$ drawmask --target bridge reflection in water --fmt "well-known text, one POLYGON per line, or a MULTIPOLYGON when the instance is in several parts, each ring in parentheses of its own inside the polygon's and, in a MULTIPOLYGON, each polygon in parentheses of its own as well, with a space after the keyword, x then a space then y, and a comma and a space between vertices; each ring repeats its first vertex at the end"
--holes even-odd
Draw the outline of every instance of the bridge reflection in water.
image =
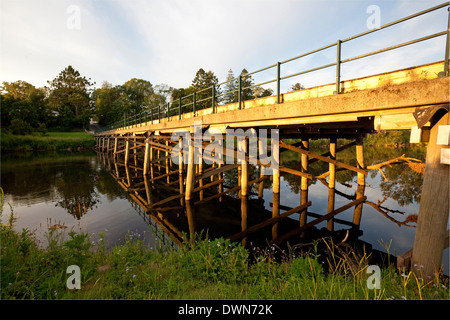
MULTIPOLYGON (((136 153, 126 165, 123 158, 103 152, 98 153, 99 160, 106 166, 117 183, 127 192, 132 203, 141 216, 155 231, 163 229, 164 233, 158 235, 165 244, 175 242, 178 246, 185 241, 189 241, 199 234, 213 239, 221 237, 240 242, 245 246, 262 247, 274 242, 280 246, 288 240, 291 245, 324 236, 333 237, 340 241, 345 238, 348 242, 356 240, 361 244, 357 239, 363 233, 359 228, 362 211, 362 204, 367 199, 364 195, 365 185, 359 186, 356 195, 348 195, 333 188, 328 188, 328 212, 319 213, 308 211, 313 202, 308 200, 308 187, 300 192, 300 204, 293 208, 280 204, 280 193, 274 193, 271 203, 265 203, 263 196, 264 189, 271 188, 271 176, 264 176, 263 167, 250 165, 252 174, 261 177, 248 182, 255 185, 247 196, 241 196, 239 184, 241 172, 241 165, 197 183, 201 186, 194 189, 195 195, 194 201, 186 201, 183 193, 185 170, 180 170, 180 166, 173 164, 168 156, 161 155, 155 150, 155 158, 149 166, 149 175, 143 175, 143 159, 136 153), (335 193, 349 200, 343 207, 335 208, 335 193), (353 211, 353 220, 338 219, 333 216, 346 211, 353 211), (320 230, 315 225, 327 220, 327 227, 320 230), (344 225, 338 231, 334 231, 334 224, 344 225)), ((212 171, 215 167, 203 164, 203 168, 196 168, 205 172, 212 171)), ((328 187, 327 182, 322 177, 321 182, 328 187)), ((372 245, 365 243, 368 250, 372 245)))
MULTIPOLYGON (((201 90, 167 103, 124 118, 95 133, 97 147, 118 157, 124 156, 125 173, 117 167, 117 179, 142 206, 148 212, 156 211, 167 219, 172 207, 181 206, 188 228, 183 231, 191 233, 200 228, 201 204, 213 206, 211 221, 206 224, 211 234, 214 229, 212 221, 218 218, 231 220, 217 222, 223 235, 243 242, 261 229, 272 225, 271 241, 278 243, 305 235, 315 224, 328 220, 327 230, 332 233, 335 215, 354 207, 351 229, 357 230, 360 223, 364 196, 366 170, 363 153, 363 139, 365 134, 385 130, 412 130, 411 142, 428 142, 423 190, 412 255, 408 254, 412 264, 424 265, 424 274, 432 276, 442 261, 442 252, 448 246, 449 178, 449 97, 448 92, 450 77, 450 13, 445 14, 446 30, 342 60, 341 49, 354 40, 393 26, 449 7, 447 2, 370 30, 363 32, 314 50, 244 75, 251 75, 267 71, 276 72, 276 77, 257 85, 263 86, 272 83, 276 86, 276 95, 250 100, 243 98, 243 92, 252 87, 242 87, 242 76, 201 90), (282 148, 301 154, 299 170, 280 166, 273 170, 273 211, 251 209, 255 202, 247 199, 250 186, 270 178, 262 172, 259 178, 249 181, 248 175, 250 155, 248 151, 248 141, 240 140, 238 149, 246 153, 244 161, 226 165, 206 169, 201 160, 194 170, 194 158, 206 147, 196 138, 199 121, 200 131, 213 129, 223 134, 230 129, 238 131, 250 127, 257 131, 266 130, 279 130, 281 139, 279 145, 271 151, 278 154, 282 148), (441 45, 445 60, 404 69, 390 70, 368 76, 360 74, 358 78, 342 79, 341 68, 348 63, 444 36, 446 40, 441 45), (350 170, 357 173, 359 186, 356 199, 339 208, 335 208, 334 193, 330 191, 328 211, 311 222, 307 222, 308 208, 312 203, 308 200, 308 182, 314 178, 308 171, 308 165, 313 161, 326 162, 329 166, 328 188, 334 190, 334 173, 338 170, 350 170), (332 67, 336 73, 335 83, 282 93, 281 81, 332 67), (279 215, 280 174, 300 176, 301 182, 300 205, 279 215), (324 65, 285 75, 285 65, 331 48, 336 49, 336 60, 324 65), (171 134, 183 130, 188 133, 179 141, 190 146, 180 157, 189 159, 187 167, 173 170, 170 164, 171 134), (356 167, 336 160, 336 152, 352 145, 356 145, 356 167), (309 140, 318 138, 329 139, 329 152, 322 154, 309 152, 309 140), (240 193, 241 208, 240 215, 231 217, 224 204, 235 203, 228 196, 235 191, 240 193), (226 186, 222 174, 238 170, 238 186, 226 186), (233 81, 239 85, 236 90, 220 93, 220 86, 233 81), (222 105, 220 95, 237 93, 236 101, 222 105), (336 148, 337 138, 349 138, 355 143, 336 148), (293 228, 282 229, 293 222, 287 216, 298 212, 300 217, 293 228), (165 198, 152 194, 153 187, 168 193, 165 198), (143 165, 138 167, 138 153, 144 152, 143 165), (302 141, 290 145, 286 140, 294 138, 302 141), (165 156, 155 155, 153 148, 157 153, 164 152, 165 156)), ((237 152, 232 145, 231 153, 237 152)))

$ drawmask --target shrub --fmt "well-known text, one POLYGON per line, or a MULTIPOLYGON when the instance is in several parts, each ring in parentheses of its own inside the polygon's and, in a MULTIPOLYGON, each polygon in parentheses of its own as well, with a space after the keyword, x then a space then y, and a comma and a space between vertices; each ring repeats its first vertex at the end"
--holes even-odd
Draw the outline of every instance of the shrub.
POLYGON ((23 135, 31 133, 33 130, 30 124, 27 122, 19 118, 14 118, 11 122, 9 128, 12 133, 18 135, 23 135))
POLYGON ((228 239, 219 238, 214 240, 200 240, 182 248, 183 252, 182 267, 190 269, 193 275, 197 276, 203 279, 209 279, 217 281, 232 282, 237 282, 242 281, 247 274, 248 268, 248 253, 246 249, 235 243, 233 243, 228 239))

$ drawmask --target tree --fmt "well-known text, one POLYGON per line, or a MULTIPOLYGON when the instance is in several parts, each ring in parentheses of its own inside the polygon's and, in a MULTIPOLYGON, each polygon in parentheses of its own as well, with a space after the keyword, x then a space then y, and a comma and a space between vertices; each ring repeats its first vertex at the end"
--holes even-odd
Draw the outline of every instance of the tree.
POLYGON ((127 101, 126 95, 122 86, 112 86, 112 84, 105 81, 102 85, 102 87, 95 90, 92 96, 94 102, 95 108, 95 112, 98 118, 99 123, 105 125, 110 124, 122 119, 124 113, 128 112, 125 106, 129 105, 127 101))
POLYGON ((251 88, 247 88, 253 86, 253 79, 251 75, 247 75, 248 71, 244 68, 241 73, 241 99, 242 101, 254 99, 255 97, 253 93, 253 89, 251 88))
POLYGON ((269 96, 273 95, 273 90, 269 88, 265 89, 264 88, 260 86, 257 86, 253 88, 253 94, 255 98, 260 98, 269 96))
POLYGON ((133 113, 140 113, 147 109, 150 101, 150 97, 154 94, 154 90, 152 85, 149 81, 141 79, 133 78, 123 84, 122 86, 126 95, 127 101, 129 104, 129 111, 133 113))
MULTIPOLYGON (((218 80, 212 71, 205 72, 201 67, 197 72, 195 77, 192 83, 192 87, 196 94, 196 100, 201 100, 213 97, 212 96, 212 86, 218 84, 218 80), (208 88, 210 90, 204 90, 208 88)), ((206 100, 196 104, 196 109, 202 109, 207 108, 212 106, 211 101, 206 100)), ((220 90, 216 86, 216 94, 218 95, 220 94, 220 90)), ((218 102, 218 100, 215 101, 218 102)))
POLYGON ((35 87, 31 84, 25 81, 19 80, 18 81, 12 82, 3 82, 2 91, 4 92, 5 96, 5 97, 9 97, 11 98, 24 100, 28 99, 31 90, 35 89, 35 87))
POLYGON ((237 79, 234 77, 232 69, 229 69, 226 81, 227 81, 225 85, 225 93, 223 101, 226 104, 234 103, 238 101, 238 91, 237 93, 238 86, 237 79))
MULTIPOLYGON (((171 96, 172 101, 179 101, 179 99, 187 96, 191 95, 194 91, 193 87, 189 87, 187 88, 183 88, 173 89, 171 96)), ((192 99, 183 99, 182 102, 182 113, 184 113, 189 112, 193 110, 193 105, 189 105, 185 106, 191 102, 192 102, 192 99)))
POLYGON ((294 84, 290 87, 289 92, 297 91, 300 90, 305 89, 305 87, 299 83, 296 83, 294 84))
MULTIPOLYGON (((167 111, 167 103, 169 102, 173 92, 174 88, 169 86, 169 85, 163 83, 155 86, 153 94, 149 96, 148 101, 148 106, 147 111, 148 113, 151 109, 156 110, 158 106, 161 106, 161 111, 167 111)), ((171 115, 175 114, 172 110, 171 115)), ((161 116, 167 116, 166 112, 165 114, 161 116)))
POLYGON ((64 123, 70 127, 66 127, 66 129, 74 127, 87 127, 89 124, 89 119, 92 113, 90 99, 91 91, 90 87, 95 84, 85 77, 82 77, 79 72, 69 65, 56 78, 51 81, 48 81, 50 88, 49 104, 54 111, 58 112, 60 116, 64 117, 64 123), (73 114, 73 118, 68 122, 70 114, 73 114))
POLYGON ((41 123, 47 123, 49 116, 49 110, 48 108, 44 89, 35 87, 27 82, 19 80, 14 82, 3 82, 2 91, 2 108, 1 121, 2 127, 8 127, 14 119, 21 119, 20 123, 25 122, 29 126, 17 126, 18 122, 15 122, 15 133, 20 127, 27 128, 38 128, 41 123))
POLYGON ((163 98, 163 102, 168 102, 174 88, 173 88, 166 84, 162 83, 163 84, 156 85, 155 88, 155 94, 160 96, 163 98))

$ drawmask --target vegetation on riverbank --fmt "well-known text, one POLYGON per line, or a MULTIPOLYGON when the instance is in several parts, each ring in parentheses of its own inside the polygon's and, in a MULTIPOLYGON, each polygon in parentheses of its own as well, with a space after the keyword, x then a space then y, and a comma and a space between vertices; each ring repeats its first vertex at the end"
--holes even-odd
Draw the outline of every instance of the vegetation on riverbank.
POLYGON ((49 132, 45 134, 36 133, 24 135, 16 135, 2 131, 0 138, 2 151, 44 151, 65 150, 69 149, 73 150, 94 148, 95 144, 95 140, 92 134, 84 132, 49 132))
POLYGON ((301 255, 296 254, 292 251, 283 253, 274 247, 264 250, 250 250, 224 239, 200 240, 182 245, 176 249, 168 249, 159 245, 152 249, 136 236, 129 235, 125 244, 117 246, 107 251, 104 246, 103 235, 96 243, 85 233, 66 232, 63 228, 48 229, 46 248, 37 244, 34 234, 25 228, 20 234, 13 230, 14 218, 12 213, 6 222, 2 216, 1 235, 1 299, 8 299, 401 299, 449 299, 448 280, 439 277, 424 279, 412 272, 400 272, 391 266, 380 270, 380 289, 370 289, 372 273, 368 273, 368 254, 358 255, 353 252, 339 259, 336 246, 328 241, 329 253, 325 258, 317 249, 317 243, 313 244, 309 252, 301 255), (79 265, 81 273, 81 290, 68 290, 66 283, 70 275, 66 272, 69 265, 79 265))
MULTIPOLYGON (((364 139, 364 144, 366 147, 369 146, 396 147, 408 146, 410 138, 410 130, 391 130, 387 131, 383 131, 371 133, 367 134, 364 139)), ((319 138, 321 139, 310 140, 309 148, 319 148, 328 147, 329 143, 329 139, 325 138, 319 138)), ((344 145, 353 141, 349 139, 339 139, 338 145, 344 145)), ((284 142, 291 144, 301 141, 300 139, 284 139, 284 142)), ((413 144, 417 146, 421 144, 413 144)))

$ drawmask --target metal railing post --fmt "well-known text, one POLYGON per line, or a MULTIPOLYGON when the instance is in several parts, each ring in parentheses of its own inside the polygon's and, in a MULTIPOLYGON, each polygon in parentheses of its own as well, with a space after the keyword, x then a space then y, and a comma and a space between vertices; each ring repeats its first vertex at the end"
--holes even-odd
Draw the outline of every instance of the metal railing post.
POLYGON ((169 114, 170 108, 170 102, 168 102, 167 105, 167 110, 166 117, 168 120, 169 122, 170 120, 170 112, 169 114))
POLYGON ((445 76, 449 76, 449 66, 450 60, 449 62, 450 54, 449 55, 450 47, 450 6, 448 9, 448 25, 446 39, 445 59, 444 66, 444 72, 445 76))
POLYGON ((336 44, 337 48, 337 52, 336 69, 336 94, 339 94, 340 92, 340 71, 341 65, 341 45, 342 41, 340 40, 338 40, 336 44))
POLYGON ((158 105, 158 123, 160 123, 160 118, 161 120, 160 114, 160 110, 161 112, 160 107, 160 105, 158 105))
POLYGON ((179 119, 183 118, 182 117, 181 114, 182 116, 182 99, 180 96, 179 101, 179 119))
POLYGON ((215 84, 213 84, 212 89, 212 112, 215 113, 215 104, 216 96, 215 98, 216 93, 216 89, 215 84))
POLYGON ((193 115, 195 118, 196 108, 196 92, 194 92, 193 95, 193 115))
POLYGON ((240 75, 239 74, 238 90, 238 109, 241 109, 242 95, 242 76, 240 75))
POLYGON ((281 101, 280 90, 280 76, 281 72, 280 71, 281 67, 281 63, 279 62, 277 62, 277 103, 278 105, 281 101))

